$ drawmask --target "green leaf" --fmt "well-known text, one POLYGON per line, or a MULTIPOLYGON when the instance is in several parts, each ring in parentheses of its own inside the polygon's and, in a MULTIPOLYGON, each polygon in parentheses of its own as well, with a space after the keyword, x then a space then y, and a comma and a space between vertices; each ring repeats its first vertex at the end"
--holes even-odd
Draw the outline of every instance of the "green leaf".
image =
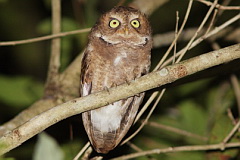
POLYGON ((28 77, 9 77, 1 75, 0 76, 0 87, 1 85, 0 94, 0 100, 5 103, 12 106, 16 106, 16 107, 29 105, 39 98, 40 98, 43 92, 43 85, 35 81, 28 77))
POLYGON ((186 129, 186 130, 200 135, 204 135, 206 131, 207 121, 207 116, 206 112, 204 112, 201 108, 201 106, 194 102, 195 101, 185 101, 184 102, 180 104, 180 109, 181 115, 180 122, 182 126, 182 129, 186 129))
MULTIPOLYGON (((74 30, 79 29, 77 23, 73 20, 69 18, 65 17, 63 17, 61 22, 62 24, 62 32, 70 31, 74 30)), ((50 18, 48 18, 43 20, 38 24, 37 31, 41 34, 50 34, 52 29, 51 26, 52 24, 50 23, 52 23, 50 18)), ((67 37, 69 37, 68 35, 67 37)))
POLYGON ((38 141, 35 147, 33 156, 33 160, 62 160, 64 159, 64 155, 63 152, 60 147, 54 139, 45 133, 41 133, 38 137, 38 141))
MULTIPOLYGON (((224 138, 228 135, 234 126, 233 125, 231 121, 227 115, 221 114, 223 115, 217 118, 215 123, 210 134, 210 144, 218 143, 222 142, 224 138)), ((209 159, 214 160, 222 160, 222 158, 230 159, 231 158, 236 157, 236 156, 238 153, 239 149, 231 149, 229 150, 222 151, 220 152, 218 151, 214 152, 210 152, 208 155, 209 159)), ((230 141, 231 142, 239 142, 239 139, 236 137, 238 136, 233 136, 230 141)))

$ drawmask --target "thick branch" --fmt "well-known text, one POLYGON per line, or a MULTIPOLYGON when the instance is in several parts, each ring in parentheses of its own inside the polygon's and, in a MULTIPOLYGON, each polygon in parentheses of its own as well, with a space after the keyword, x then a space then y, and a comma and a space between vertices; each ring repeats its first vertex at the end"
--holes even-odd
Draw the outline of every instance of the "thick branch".
POLYGON ((170 83, 187 76, 211 67, 224 63, 237 59, 240 59, 240 43, 232 46, 195 57, 177 64, 165 67, 159 71, 152 72, 147 75, 133 81, 129 84, 124 84, 116 87, 83 97, 72 100, 57 106, 37 116, 10 132, 5 134, 4 136, 0 138, 0 155, 5 153, 18 146, 27 140, 45 129, 50 126, 64 119, 69 117, 83 112, 88 110, 95 109, 99 107, 104 106, 115 101, 126 98, 151 89, 170 83))
MULTIPOLYGON (((58 76, 60 65, 60 60, 61 40, 60 38, 56 38, 52 40, 51 45, 51 54, 48 72, 47 80, 45 88, 45 96, 53 96, 54 94, 54 89, 55 91, 58 85, 58 76)), ((52 0, 52 32, 53 34, 57 34, 61 32, 61 1, 59 0, 52 0)))

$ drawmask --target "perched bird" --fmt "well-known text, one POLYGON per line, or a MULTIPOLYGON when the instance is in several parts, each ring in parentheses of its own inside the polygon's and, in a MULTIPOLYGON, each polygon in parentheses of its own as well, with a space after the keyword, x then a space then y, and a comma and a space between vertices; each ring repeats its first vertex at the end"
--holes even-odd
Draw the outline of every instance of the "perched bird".
MULTIPOLYGON (((81 96, 84 96, 131 81, 148 73, 150 67, 150 63, 152 43, 151 28, 146 16, 142 13, 134 8, 119 6, 102 15, 89 34, 89 41, 83 56, 81 71, 81 85, 80 92, 81 96)), ((97 152, 102 153, 107 153, 118 145, 129 129, 133 122, 139 107, 144 97, 144 93, 139 94, 125 99, 123 99, 98 109, 85 112, 82 115, 84 126, 92 145, 97 152)))

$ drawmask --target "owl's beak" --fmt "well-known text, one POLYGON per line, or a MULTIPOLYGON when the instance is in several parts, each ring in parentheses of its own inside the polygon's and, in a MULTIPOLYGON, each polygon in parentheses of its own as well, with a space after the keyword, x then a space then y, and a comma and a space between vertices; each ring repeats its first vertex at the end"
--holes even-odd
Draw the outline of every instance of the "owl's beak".
POLYGON ((125 35, 128 35, 129 33, 129 31, 127 27, 125 27, 124 30, 125 35))
POLYGON ((128 35, 129 33, 128 27, 125 27, 123 28, 117 32, 123 35, 128 35))

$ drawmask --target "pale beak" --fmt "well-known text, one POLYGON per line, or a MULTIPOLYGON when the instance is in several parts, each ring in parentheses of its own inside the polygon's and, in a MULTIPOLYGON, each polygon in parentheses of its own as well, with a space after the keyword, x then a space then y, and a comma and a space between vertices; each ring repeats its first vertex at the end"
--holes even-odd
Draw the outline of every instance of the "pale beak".
POLYGON ((119 34, 125 35, 129 35, 129 32, 128 27, 125 27, 118 31, 119 34))
POLYGON ((129 33, 129 31, 127 27, 125 27, 124 30, 125 35, 128 35, 129 33))

